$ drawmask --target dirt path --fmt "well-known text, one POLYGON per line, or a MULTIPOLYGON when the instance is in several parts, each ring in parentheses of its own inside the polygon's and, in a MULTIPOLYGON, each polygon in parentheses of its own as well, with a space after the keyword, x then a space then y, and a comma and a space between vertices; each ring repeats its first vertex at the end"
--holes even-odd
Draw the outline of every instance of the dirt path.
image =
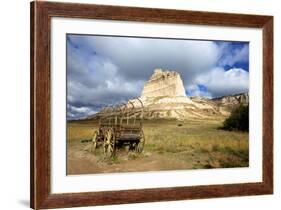
POLYGON ((103 173, 126 172, 156 171, 163 170, 176 170, 192 168, 193 164, 190 162, 180 160, 168 157, 167 155, 162 155, 155 152, 148 152, 144 151, 143 153, 139 155, 133 152, 129 151, 125 149, 119 149, 115 158, 113 158, 110 160, 106 160, 103 158, 101 149, 99 149, 93 153, 90 153, 88 144, 84 143, 80 143, 80 141, 76 141, 68 144, 68 161, 67 168, 68 174, 84 174, 103 173))

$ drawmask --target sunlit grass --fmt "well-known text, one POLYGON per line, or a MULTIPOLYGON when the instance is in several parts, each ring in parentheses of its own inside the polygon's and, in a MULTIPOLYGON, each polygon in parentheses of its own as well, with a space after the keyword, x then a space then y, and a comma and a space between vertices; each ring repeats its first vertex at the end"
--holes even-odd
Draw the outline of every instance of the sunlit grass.
MULTIPOLYGON (((151 121, 147 120, 143 122, 143 126, 145 137, 145 152, 153 152, 164 155, 184 161, 191 162, 194 168, 244 167, 248 166, 248 158, 249 136, 247 132, 230 131, 226 131, 218 129, 223 124, 223 119, 217 120, 187 120, 183 121, 171 120, 155 120, 151 121)), ((67 137, 69 141, 76 140, 84 140, 91 139, 94 129, 98 129, 98 123, 91 121, 83 121, 79 122, 69 122, 67 128, 67 137)))

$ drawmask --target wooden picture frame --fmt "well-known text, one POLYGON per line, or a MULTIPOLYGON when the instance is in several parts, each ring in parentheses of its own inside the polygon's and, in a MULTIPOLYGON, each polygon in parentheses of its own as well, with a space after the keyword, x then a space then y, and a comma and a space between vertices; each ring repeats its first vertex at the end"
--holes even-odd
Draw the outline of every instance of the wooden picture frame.
POLYGON ((268 16, 190 11, 144 8, 96 5, 86 4, 62 3, 36 1, 31 3, 31 132, 31 167, 30 171, 31 175, 30 179, 31 183, 30 190, 31 208, 38 209, 70 207, 113 204, 118 204, 193 199, 235 196, 244 196, 266 194, 273 194, 273 16, 268 16), (50 155, 51 151, 50 142, 51 123, 50 86, 51 81, 50 68, 50 41, 51 26, 50 22, 52 17, 60 17, 90 19, 120 20, 162 23, 189 24, 220 26, 229 26, 255 28, 261 28, 263 35, 263 154, 263 177, 262 182, 250 183, 177 187, 128 190, 93 192, 87 192, 56 194, 51 194, 50 165, 50 155))

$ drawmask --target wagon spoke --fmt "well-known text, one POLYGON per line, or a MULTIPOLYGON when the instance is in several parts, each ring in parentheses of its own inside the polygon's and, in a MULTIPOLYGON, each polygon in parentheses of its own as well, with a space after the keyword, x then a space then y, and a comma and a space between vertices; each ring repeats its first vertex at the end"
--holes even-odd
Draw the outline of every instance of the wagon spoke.
POLYGON ((93 138, 92 137, 92 142, 90 150, 90 152, 94 152, 97 146, 98 131, 94 131, 93 138))
POLYGON ((142 129, 140 133, 140 138, 136 148, 136 152, 141 153, 143 151, 145 142, 145 139, 144 134, 142 129))
POLYGON ((114 134, 112 130, 107 130, 105 133, 104 148, 104 153, 107 158, 112 157, 112 156, 114 152, 114 148, 115 144, 114 139, 115 141, 114 136, 114 134))

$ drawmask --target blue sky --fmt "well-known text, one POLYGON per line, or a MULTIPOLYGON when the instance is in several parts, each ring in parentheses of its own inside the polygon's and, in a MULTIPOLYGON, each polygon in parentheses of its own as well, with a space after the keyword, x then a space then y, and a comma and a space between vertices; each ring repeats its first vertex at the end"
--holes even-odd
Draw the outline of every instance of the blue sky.
POLYGON ((179 72, 183 81, 187 95, 211 98, 240 93, 243 92, 248 92, 249 82, 249 42, 243 42, 215 41, 191 40, 161 39, 127 37, 97 36, 85 35, 67 35, 66 39, 67 47, 67 119, 73 119, 80 118, 96 112, 105 105, 115 104, 133 98, 139 97, 145 81, 149 79, 155 68, 159 68, 173 70, 179 72))

